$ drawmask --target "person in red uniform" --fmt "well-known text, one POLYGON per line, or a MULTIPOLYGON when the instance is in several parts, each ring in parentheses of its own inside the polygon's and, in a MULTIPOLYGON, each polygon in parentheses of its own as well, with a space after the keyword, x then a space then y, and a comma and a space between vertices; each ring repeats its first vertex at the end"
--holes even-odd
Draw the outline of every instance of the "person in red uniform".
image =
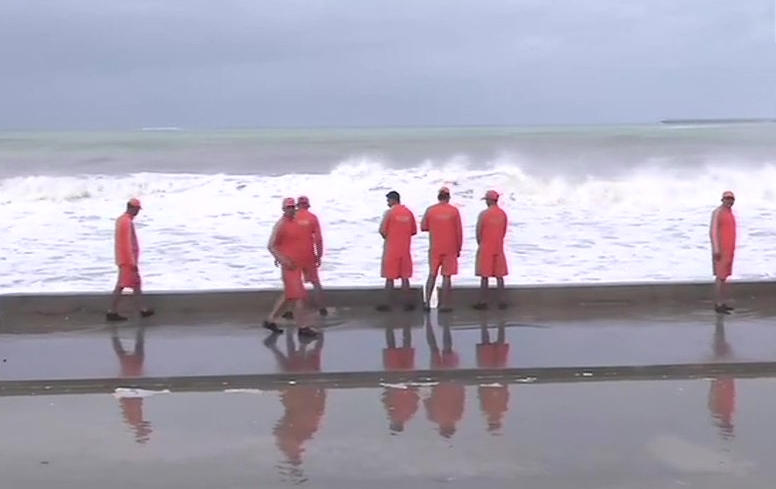
POLYGON ((115 262, 118 269, 118 278, 113 291, 111 307, 106 314, 106 320, 114 322, 127 320, 127 317, 117 313, 124 289, 132 289, 134 305, 142 317, 148 317, 154 314, 153 310, 142 305, 142 282, 138 266, 139 260, 139 246, 134 224, 134 219, 142 208, 140 201, 133 197, 126 203, 126 211, 116 219, 115 234, 115 262))
POLYGON ((732 273, 736 244, 736 233, 737 229, 736 220, 732 208, 735 202, 735 194, 731 191, 725 191, 722 195, 721 203, 712 213, 709 232, 712 250, 712 257, 713 273, 715 277, 714 300, 714 308, 717 313, 729 314, 734 308, 726 302, 729 298, 727 280, 732 273))
MULTIPOLYGON (((121 371, 119 375, 123 378, 138 378, 143 376, 144 352, 144 326, 137 329, 133 351, 130 353, 125 350, 119 337, 117 328, 113 327, 111 336, 113 349, 120 363, 121 371)), ((134 430, 136 443, 144 444, 148 442, 153 431, 150 423, 144 419, 143 407, 144 399, 140 397, 134 398, 120 398, 119 402, 125 422, 134 430)))
MULTIPOLYGON (((300 384, 290 385, 280 390, 278 395, 285 411, 273 430, 277 446, 285 458, 284 462, 298 478, 302 478, 301 467, 303 462, 304 446, 318 431, 325 414, 327 393, 326 389, 314 384, 300 384)), ((297 346, 292 335, 286 332, 286 354, 281 353, 276 344, 278 335, 272 335, 265 340, 264 344, 272 351, 282 372, 291 373, 312 373, 321 371, 321 356, 324 343, 324 335, 320 334, 311 342, 302 342, 297 346)))
MULTIPOLYGON (((509 359, 509 345, 506 341, 506 334, 504 322, 500 321, 497 327, 497 338, 495 342, 491 340, 487 322, 481 323, 481 343, 476 346, 477 368, 490 369, 502 369, 508 367, 509 359)), ((492 385, 480 385, 477 390, 481 409, 487 420, 487 428, 489 432, 497 432, 502 426, 502 420, 509 408, 509 401, 510 397, 509 386, 499 383, 492 385)))
MULTIPOLYGON (((465 385, 456 381, 441 381, 431 388, 430 396, 425 399, 424 403, 429 421, 437 424, 440 437, 451 438, 457 430, 457 425, 463 417, 465 405, 465 385)), ((440 352, 432 324, 426 323, 426 336, 430 351, 430 369, 458 369, 460 362, 459 355, 453 348, 452 334, 449 325, 443 326, 443 347, 440 352)))
POLYGON ((394 288, 394 281, 400 279, 405 301, 404 310, 409 311, 415 310, 416 306, 410 285, 410 279, 413 274, 413 268, 411 248, 412 239, 417 233, 417 224, 414 214, 405 206, 401 204, 400 194, 396 191, 391 191, 386 194, 387 204, 389 208, 384 214, 379 229, 379 233, 384 240, 384 245, 381 268, 381 275, 385 280, 387 303, 378 305, 376 309, 382 312, 389 311, 393 302, 394 288))
POLYGON ((424 310, 430 311, 430 301, 437 279, 437 275, 440 271, 443 279, 442 286, 442 294, 438 310, 443 313, 452 311, 451 288, 451 277, 458 274, 458 259, 462 250, 463 238, 461 215, 458 208, 450 203, 450 189, 444 186, 438 190, 438 203, 427 208, 421 221, 421 231, 429 233, 429 274, 425 288, 424 301, 424 310))
MULTIPOLYGON (((710 384, 708 407, 712 417, 717 425, 720 435, 724 440, 734 437, 734 417, 736 401, 736 392, 735 377, 728 375, 713 377, 710 384)), ((713 343, 714 360, 721 361, 729 359, 732 355, 732 349, 725 337, 725 329, 723 316, 718 316, 716 322, 713 343)))
POLYGON ((320 316, 326 316, 328 312, 325 306, 323 296, 323 291, 318 272, 323 257, 324 243, 319 219, 314 213, 310 211, 310 199, 306 196, 300 196, 297 200, 297 209, 295 217, 296 221, 304 227, 307 231, 307 246, 309 249, 309 255, 302 265, 302 272, 304 281, 311 284, 313 288, 314 301, 318 308, 320 316))
MULTIPOLYGON (((417 387, 398 388, 394 387, 385 387, 382 396, 382 401, 389 420, 389 429, 392 434, 397 434, 404 431, 406 425, 414 416, 418 409, 420 401, 419 391, 417 387)), ((397 346, 395 330, 393 326, 386 327, 386 347, 383 351, 383 366, 386 371, 411 371, 415 369, 414 359, 416 350, 412 347, 412 331, 409 325, 402 328, 402 341, 401 346, 397 346)))
POLYGON ((282 203, 283 215, 274 226, 267 246, 276 263, 280 267, 283 286, 283 295, 278 300, 262 326, 275 334, 281 333, 282 329, 278 327, 276 321, 283 309, 289 304, 293 304, 294 316, 299 325, 298 334, 302 337, 314 337, 319 333, 309 325, 304 325, 309 319, 305 313, 304 301, 306 297, 306 292, 303 281, 303 266, 309 255, 307 230, 295 220, 296 208, 296 201, 292 198, 285 198, 282 203))
POLYGON ((504 246, 508 223, 508 218, 504 210, 498 206, 499 194, 494 190, 488 190, 483 198, 487 207, 479 215, 476 227, 476 237, 478 246, 476 262, 475 274, 480 277, 480 301, 473 305, 474 309, 482 310, 488 308, 488 283, 490 278, 496 278, 498 307, 504 310, 507 306, 504 295, 504 277, 508 275, 508 269, 504 246))

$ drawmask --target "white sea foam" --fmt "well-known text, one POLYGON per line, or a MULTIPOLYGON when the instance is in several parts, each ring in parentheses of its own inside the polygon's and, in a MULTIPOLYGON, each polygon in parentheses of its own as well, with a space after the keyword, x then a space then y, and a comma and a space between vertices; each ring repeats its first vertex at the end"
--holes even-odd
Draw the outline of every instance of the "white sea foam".
MULTIPOLYGON (((776 224, 774 220, 776 167, 765 165, 745 171, 732 165, 700 168, 690 175, 644 166, 616 179, 590 178, 585 179, 543 178, 524 173, 515 161, 505 157, 475 171, 454 162, 427 164, 408 169, 389 169, 369 159, 345 161, 329 174, 260 175, 132 174, 123 176, 19 177, 0 180, 0 291, 106 290, 114 284, 113 223, 129 196, 138 196, 145 207, 137 222, 142 249, 141 265, 147 289, 278 288, 278 273, 265 248, 271 227, 278 216, 281 197, 307 194, 323 223, 327 249, 321 273, 326 285, 380 286, 379 263, 382 242, 376 231, 385 206, 384 195, 390 189, 400 190, 404 202, 419 215, 435 200, 436 189, 444 183, 452 187, 454 203, 460 206, 466 229, 458 284, 473 284, 474 222, 483 205, 479 198, 490 187, 503 193, 501 204, 512 218, 508 241, 512 283, 526 283, 704 279, 709 278, 708 221, 722 190, 731 189, 738 193, 739 246, 734 278, 766 278, 775 276, 767 264, 776 262, 776 224)), ((415 239, 416 281, 425 273, 426 235, 415 239)))
POLYGON ((114 392, 113 396, 118 399, 133 398, 144 398, 154 396, 160 394, 167 394, 172 391, 166 389, 158 391, 149 390, 132 388, 116 388, 114 392))

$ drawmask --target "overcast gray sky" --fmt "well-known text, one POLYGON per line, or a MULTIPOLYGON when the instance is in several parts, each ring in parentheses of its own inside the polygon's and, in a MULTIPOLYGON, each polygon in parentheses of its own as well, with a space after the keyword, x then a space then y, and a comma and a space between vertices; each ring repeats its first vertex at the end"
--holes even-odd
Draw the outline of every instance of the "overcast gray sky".
POLYGON ((651 121, 667 117, 776 116, 776 48, 773 0, 109 0, 1 0, 0 5, 0 129, 51 129, 134 128, 144 126, 216 127, 604 123, 651 121))

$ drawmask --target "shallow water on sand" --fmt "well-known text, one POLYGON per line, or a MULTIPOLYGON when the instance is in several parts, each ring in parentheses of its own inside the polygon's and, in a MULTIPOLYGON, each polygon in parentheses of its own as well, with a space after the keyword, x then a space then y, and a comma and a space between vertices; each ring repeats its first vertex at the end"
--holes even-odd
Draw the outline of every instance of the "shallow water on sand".
POLYGON ((9 488, 30 489, 54 483, 61 488, 141 487, 212 488, 284 487, 306 481, 309 487, 337 488, 390 487, 403 483, 408 487, 466 487, 471 484, 506 488, 520 485, 576 489, 609 487, 656 488, 700 485, 704 487, 773 487, 776 471, 771 461, 776 445, 768 427, 776 397, 776 381, 720 378, 707 380, 591 383, 587 384, 462 386, 452 383, 420 388, 324 389, 313 386, 290 386, 278 392, 169 393, 137 398, 118 398, 109 394, 0 398, 0 469, 9 488))

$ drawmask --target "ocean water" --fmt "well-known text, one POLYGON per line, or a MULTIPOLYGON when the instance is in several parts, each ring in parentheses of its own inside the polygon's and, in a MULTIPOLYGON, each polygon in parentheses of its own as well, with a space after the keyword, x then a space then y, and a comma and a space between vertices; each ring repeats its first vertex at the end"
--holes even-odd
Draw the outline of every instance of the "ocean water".
MULTIPOLYGON (((144 209, 136 221, 142 249, 141 266, 147 290, 181 289, 278 288, 279 274, 265 248, 272 225, 279 216, 281 197, 308 195, 323 225, 326 251, 321 273, 326 286, 380 286, 379 265, 382 240, 376 232, 388 191, 395 188, 418 217, 435 199, 439 185, 449 185, 464 220, 465 242, 457 284, 473 284, 474 224, 483 204, 479 198, 488 189, 497 189, 511 221, 508 238, 510 283, 538 283, 693 280, 710 278, 709 217, 723 190, 735 190, 738 198, 735 209, 739 224, 739 243, 734 279, 773 278, 776 255, 774 211, 776 204, 776 124, 744 124, 711 126, 657 126, 506 128, 284 130, 192 132, 183 130, 98 133, 0 133, 0 292, 109 290, 114 284, 113 225, 129 197, 142 198, 144 209)), ((415 281, 425 279, 427 237, 421 233, 414 241, 415 281)))

